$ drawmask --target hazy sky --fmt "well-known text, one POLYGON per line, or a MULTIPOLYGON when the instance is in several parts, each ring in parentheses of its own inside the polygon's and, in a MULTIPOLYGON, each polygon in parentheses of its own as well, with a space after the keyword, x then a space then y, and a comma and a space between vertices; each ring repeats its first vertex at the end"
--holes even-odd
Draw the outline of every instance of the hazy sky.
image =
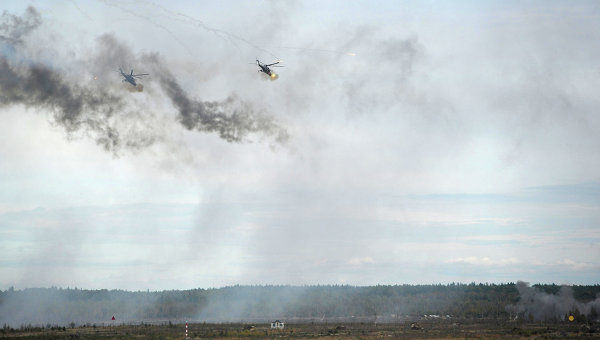
POLYGON ((582 284, 600 283, 600 4, 595 1, 461 1, 457 2, 361 1, 70 1, 3 1, 0 28, 1 73, 0 137, 0 289, 53 286, 90 288, 177 289, 244 284, 379 284, 524 281, 582 284), (222 119, 190 123, 184 119, 188 114, 237 116, 226 123, 247 128, 241 142, 229 142, 220 129, 210 129, 222 119), (263 62, 283 60, 277 81, 264 78, 251 63, 258 57, 263 62), (122 81, 117 68, 151 74, 140 81, 143 92, 122 81))

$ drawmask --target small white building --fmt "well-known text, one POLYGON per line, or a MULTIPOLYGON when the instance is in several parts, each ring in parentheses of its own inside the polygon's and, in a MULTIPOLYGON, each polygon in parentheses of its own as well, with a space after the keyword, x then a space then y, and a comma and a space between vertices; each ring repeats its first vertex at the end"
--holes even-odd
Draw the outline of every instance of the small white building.
POLYGON ((277 320, 271 323, 271 329, 283 329, 284 327, 284 322, 282 322, 278 320, 277 320))

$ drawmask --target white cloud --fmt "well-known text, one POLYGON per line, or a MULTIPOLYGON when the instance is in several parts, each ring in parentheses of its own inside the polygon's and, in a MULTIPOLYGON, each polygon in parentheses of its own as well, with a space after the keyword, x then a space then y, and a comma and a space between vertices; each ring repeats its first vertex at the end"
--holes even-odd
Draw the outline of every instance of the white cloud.
POLYGON ((373 258, 369 257, 363 257, 361 258, 351 258, 348 262, 349 264, 354 265, 359 265, 370 264, 374 263, 374 262, 373 258))
POLYGON ((446 263, 461 263, 479 266, 501 266, 512 265, 521 263, 521 261, 516 258, 496 259, 492 259, 488 257, 482 257, 471 256, 467 257, 460 257, 452 259, 446 261, 446 263))
POLYGON ((600 263, 598 262, 593 263, 589 262, 577 262, 567 258, 567 259, 562 260, 557 262, 556 265, 561 266, 566 266, 574 270, 587 270, 585 271, 594 270, 600 270, 600 263))

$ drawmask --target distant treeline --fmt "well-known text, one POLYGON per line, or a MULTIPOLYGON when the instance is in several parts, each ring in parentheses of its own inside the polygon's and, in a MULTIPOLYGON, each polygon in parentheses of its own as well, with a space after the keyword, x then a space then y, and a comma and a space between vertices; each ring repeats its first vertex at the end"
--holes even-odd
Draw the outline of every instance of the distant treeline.
MULTIPOLYGON (((159 320, 181 320, 187 318, 198 321, 236 321, 278 318, 311 318, 320 319, 341 317, 348 318, 399 318, 407 316, 435 315, 468 318, 507 318, 512 316, 510 310, 527 312, 526 308, 507 308, 521 303, 519 291, 514 283, 500 284, 465 284, 454 283, 442 285, 403 285, 358 287, 342 285, 304 286, 234 286, 222 288, 163 291, 158 292, 142 291, 133 292, 121 290, 91 290, 63 288, 38 288, 0 291, 0 324, 15 326, 26 324, 61 324, 110 323, 113 315, 117 322, 137 322, 159 320)), ((584 304, 593 302, 600 292, 600 285, 585 286, 571 286, 572 298, 584 304)), ((560 295, 561 285, 533 285, 536 292, 560 295)))

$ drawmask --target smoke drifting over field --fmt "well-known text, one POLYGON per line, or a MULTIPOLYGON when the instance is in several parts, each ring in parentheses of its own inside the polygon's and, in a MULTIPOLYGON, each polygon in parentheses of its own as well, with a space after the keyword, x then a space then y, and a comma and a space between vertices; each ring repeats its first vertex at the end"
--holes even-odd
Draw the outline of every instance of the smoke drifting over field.
POLYGON ((154 53, 137 55, 112 35, 107 34, 100 37, 92 55, 80 60, 64 60, 74 76, 62 71, 58 66, 36 58, 35 53, 29 53, 25 37, 43 23, 36 8, 29 7, 24 15, 20 17, 4 12, 0 19, 0 105, 23 105, 28 108, 51 112, 53 123, 62 128, 70 136, 90 136, 107 151, 117 154, 122 149, 136 150, 144 148, 166 138, 164 131, 160 131, 155 126, 164 125, 166 117, 156 110, 167 101, 166 109, 175 108, 177 120, 185 129, 208 133, 215 133, 221 138, 229 142, 250 142, 250 134, 270 138, 276 143, 285 143, 289 137, 287 131, 276 123, 272 117, 253 104, 243 100, 233 94, 221 101, 202 101, 193 97, 182 88, 164 60, 154 53), (145 81, 151 92, 142 102, 135 101, 132 91, 124 91, 122 86, 116 86, 118 78, 105 76, 113 74, 117 66, 126 63, 144 66, 152 75, 145 81), (88 81, 82 76, 92 71, 94 75, 92 81, 88 81), (98 75, 104 76, 105 80, 97 81, 98 75))
MULTIPOLYGON (((77 324, 110 322, 112 315, 116 316, 117 322, 146 322, 172 320, 180 322, 188 318, 197 322, 267 322, 276 319, 287 321, 297 320, 325 322, 334 320, 352 322, 399 322, 409 319, 465 318, 470 319, 490 318, 504 320, 515 315, 513 311, 498 308, 508 301, 514 301, 521 293, 521 301, 530 305, 518 313, 532 312, 536 320, 560 321, 559 313, 569 313, 578 308, 581 313, 591 315, 591 307, 598 308, 598 300, 585 302, 575 300, 570 292, 571 287, 563 287, 559 295, 544 294, 519 281, 516 288, 514 284, 489 285, 477 284, 366 286, 362 287, 338 285, 302 286, 233 286, 214 289, 203 289, 155 291, 92 290, 45 288, 0 291, 0 323, 6 323, 14 327, 24 324, 77 324)), ((590 294, 598 290, 593 286, 577 286, 580 292, 590 294)))
MULTIPOLYGON (((275 319, 323 321, 332 320, 344 320, 352 322, 396 322, 403 316, 418 317, 426 313, 444 315, 452 313, 455 317, 469 315, 462 304, 468 285, 443 286, 435 285, 409 286, 370 286, 364 287, 323 285, 319 286, 236 286, 213 289, 200 289, 153 292, 144 291, 132 292, 117 290, 92 290, 45 288, 0 291, 0 322, 16 327, 22 324, 55 324, 66 325, 72 322, 77 324, 110 322, 112 314, 116 316, 117 322, 150 322, 158 320, 173 320, 181 322, 187 318, 194 321, 210 322, 271 321, 275 319)), ((488 312, 505 296, 490 296, 488 305, 480 305, 483 311, 488 312)))
POLYGON ((514 315, 519 315, 526 318, 532 318, 537 321, 541 321, 562 320, 567 315, 578 312, 581 314, 589 316, 594 308, 596 312, 600 311, 600 298, 585 303, 575 300, 572 288, 568 286, 562 286, 556 295, 543 292, 534 287, 530 287, 528 282, 519 281, 516 286, 519 292, 520 298, 519 302, 515 305, 507 306, 507 311, 514 315))

